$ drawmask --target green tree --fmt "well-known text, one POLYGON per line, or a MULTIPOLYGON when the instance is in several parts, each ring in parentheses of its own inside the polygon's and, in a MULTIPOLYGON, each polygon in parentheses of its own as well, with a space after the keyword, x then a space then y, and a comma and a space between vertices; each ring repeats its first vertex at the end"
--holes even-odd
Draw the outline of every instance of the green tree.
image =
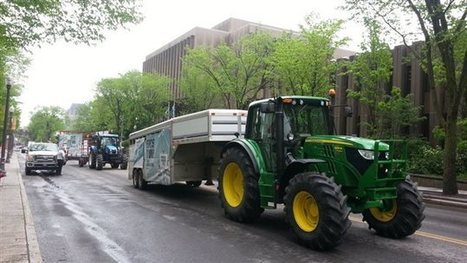
POLYGON ((274 71, 278 73, 280 85, 282 86, 280 92, 292 93, 302 95, 325 96, 328 90, 333 87, 332 75, 337 69, 333 56, 337 48, 343 45, 347 42, 347 38, 338 38, 337 34, 342 28, 343 20, 329 20, 317 22, 313 15, 308 15, 305 20, 307 25, 301 26, 301 35, 287 35, 278 40, 275 46, 274 52, 271 58, 274 67, 274 71))
POLYGON ((61 38, 68 42, 79 42, 90 43, 104 39, 103 31, 108 30, 114 30, 120 27, 124 27, 130 24, 141 22, 141 15, 138 10, 140 7, 140 0, 134 0, 98 1, 90 0, 64 0, 60 1, 52 0, 33 0, 25 1, 8 0, 0 2, 0 44, 22 48, 46 42, 54 42, 58 39, 61 38))
POLYGON ((273 39, 269 34, 258 32, 245 36, 231 47, 225 44, 222 44, 214 48, 207 48, 203 47, 190 50, 184 60, 184 66, 196 68, 198 73, 208 76, 212 80, 207 84, 215 86, 224 103, 225 107, 230 108, 235 107, 241 109, 245 109, 252 100, 256 99, 260 91, 269 86, 270 82, 270 64, 266 62, 272 51, 273 43, 273 39))
POLYGON ((95 127, 100 129, 111 130, 127 137, 135 128, 143 128, 163 119, 166 108, 166 103, 168 99, 168 90, 171 80, 167 77, 155 74, 146 74, 136 71, 131 71, 116 78, 112 78, 102 79, 98 84, 94 101, 91 104, 91 109, 83 114, 89 113, 95 116, 93 117, 80 116, 79 119, 92 119, 95 127))
MULTIPOLYGON (((210 77, 198 68, 188 63, 187 60, 183 60, 183 66, 182 77, 179 83, 179 85, 183 93, 183 98, 179 107, 179 109, 181 108, 180 114, 184 114, 191 113, 214 107, 221 107, 225 106, 219 101, 222 101, 220 94, 220 89, 217 88, 216 84, 211 77, 210 77)), ((188 61, 193 59, 193 55, 190 51, 188 61)))
POLYGON ((41 107, 34 112, 31 117, 30 122, 28 126, 28 130, 30 135, 30 139, 34 141, 41 141, 45 142, 50 141, 55 141, 55 134, 64 128, 64 110, 59 107, 52 106, 50 107, 41 107))
POLYGON ((443 179, 443 194, 454 194, 458 193, 455 168, 457 141, 457 123, 461 110, 462 101, 465 106, 467 85, 467 43, 466 21, 467 12, 465 1, 416 0, 400 0, 396 1, 384 0, 346 0, 345 8, 351 11, 357 17, 370 17, 378 20, 385 25, 387 29, 395 33, 410 49, 409 42, 423 37, 424 47, 421 51, 411 50, 420 61, 428 77, 428 86, 433 94, 445 94, 445 109, 436 95, 431 96, 433 105, 438 118, 446 132, 446 138, 444 142, 443 179))

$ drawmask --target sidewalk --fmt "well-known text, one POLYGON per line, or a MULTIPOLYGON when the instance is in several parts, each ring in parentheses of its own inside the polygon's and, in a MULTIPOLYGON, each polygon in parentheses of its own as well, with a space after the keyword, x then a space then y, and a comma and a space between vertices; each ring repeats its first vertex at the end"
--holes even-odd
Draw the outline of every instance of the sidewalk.
POLYGON ((0 179, 0 262, 42 262, 42 260, 35 232, 34 224, 27 197, 21 176, 21 173, 16 153, 13 153, 9 163, 5 164, 7 176, 0 179))

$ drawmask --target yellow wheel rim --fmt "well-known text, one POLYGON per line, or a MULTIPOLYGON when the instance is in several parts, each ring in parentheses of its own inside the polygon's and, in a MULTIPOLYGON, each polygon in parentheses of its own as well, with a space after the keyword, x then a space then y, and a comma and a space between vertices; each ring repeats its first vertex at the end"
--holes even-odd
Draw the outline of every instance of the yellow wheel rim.
POLYGON ((395 217, 397 209, 397 205, 396 200, 393 200, 391 204, 391 208, 389 210, 385 211, 378 207, 369 208, 370 213, 371 213, 374 218, 381 222, 387 222, 391 220, 395 217))
POLYGON ((294 197, 293 204, 293 213, 295 220, 297 224, 303 231, 307 232, 311 232, 315 230, 319 222, 319 208, 317 203, 314 197, 309 193, 305 191, 301 191, 294 197))
POLYGON ((223 180, 223 186, 224 196, 227 202, 231 207, 235 207, 239 206, 243 199, 244 191, 244 176, 242 171, 240 167, 237 163, 232 162, 227 165, 224 171, 223 180))

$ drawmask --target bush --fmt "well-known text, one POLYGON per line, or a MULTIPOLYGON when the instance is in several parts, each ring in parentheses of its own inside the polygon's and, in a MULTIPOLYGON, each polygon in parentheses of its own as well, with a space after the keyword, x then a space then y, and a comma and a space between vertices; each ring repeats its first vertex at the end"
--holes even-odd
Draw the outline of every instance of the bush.
POLYGON ((441 148, 437 147, 434 148, 426 144, 424 144, 417 148, 408 148, 413 149, 410 155, 410 164, 409 171, 414 173, 423 174, 428 174, 441 175, 443 172, 443 158, 444 152, 441 148))

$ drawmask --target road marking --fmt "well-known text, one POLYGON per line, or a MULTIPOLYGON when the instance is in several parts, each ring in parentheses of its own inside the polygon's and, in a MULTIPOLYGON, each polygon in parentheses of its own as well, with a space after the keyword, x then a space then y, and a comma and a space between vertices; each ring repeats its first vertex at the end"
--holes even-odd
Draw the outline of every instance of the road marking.
MULTIPOLYGON (((433 239, 442 241, 459 245, 467 247, 467 241, 465 240, 453 238, 435 234, 422 231, 417 231, 416 230, 415 235, 433 239)), ((352 216, 348 216, 351 221, 363 224, 367 224, 360 219, 352 216)))
POLYGON ((467 247, 467 241, 459 239, 452 238, 440 235, 430 233, 422 231, 416 231, 415 234, 421 236, 443 241, 460 245, 465 246, 467 247))

